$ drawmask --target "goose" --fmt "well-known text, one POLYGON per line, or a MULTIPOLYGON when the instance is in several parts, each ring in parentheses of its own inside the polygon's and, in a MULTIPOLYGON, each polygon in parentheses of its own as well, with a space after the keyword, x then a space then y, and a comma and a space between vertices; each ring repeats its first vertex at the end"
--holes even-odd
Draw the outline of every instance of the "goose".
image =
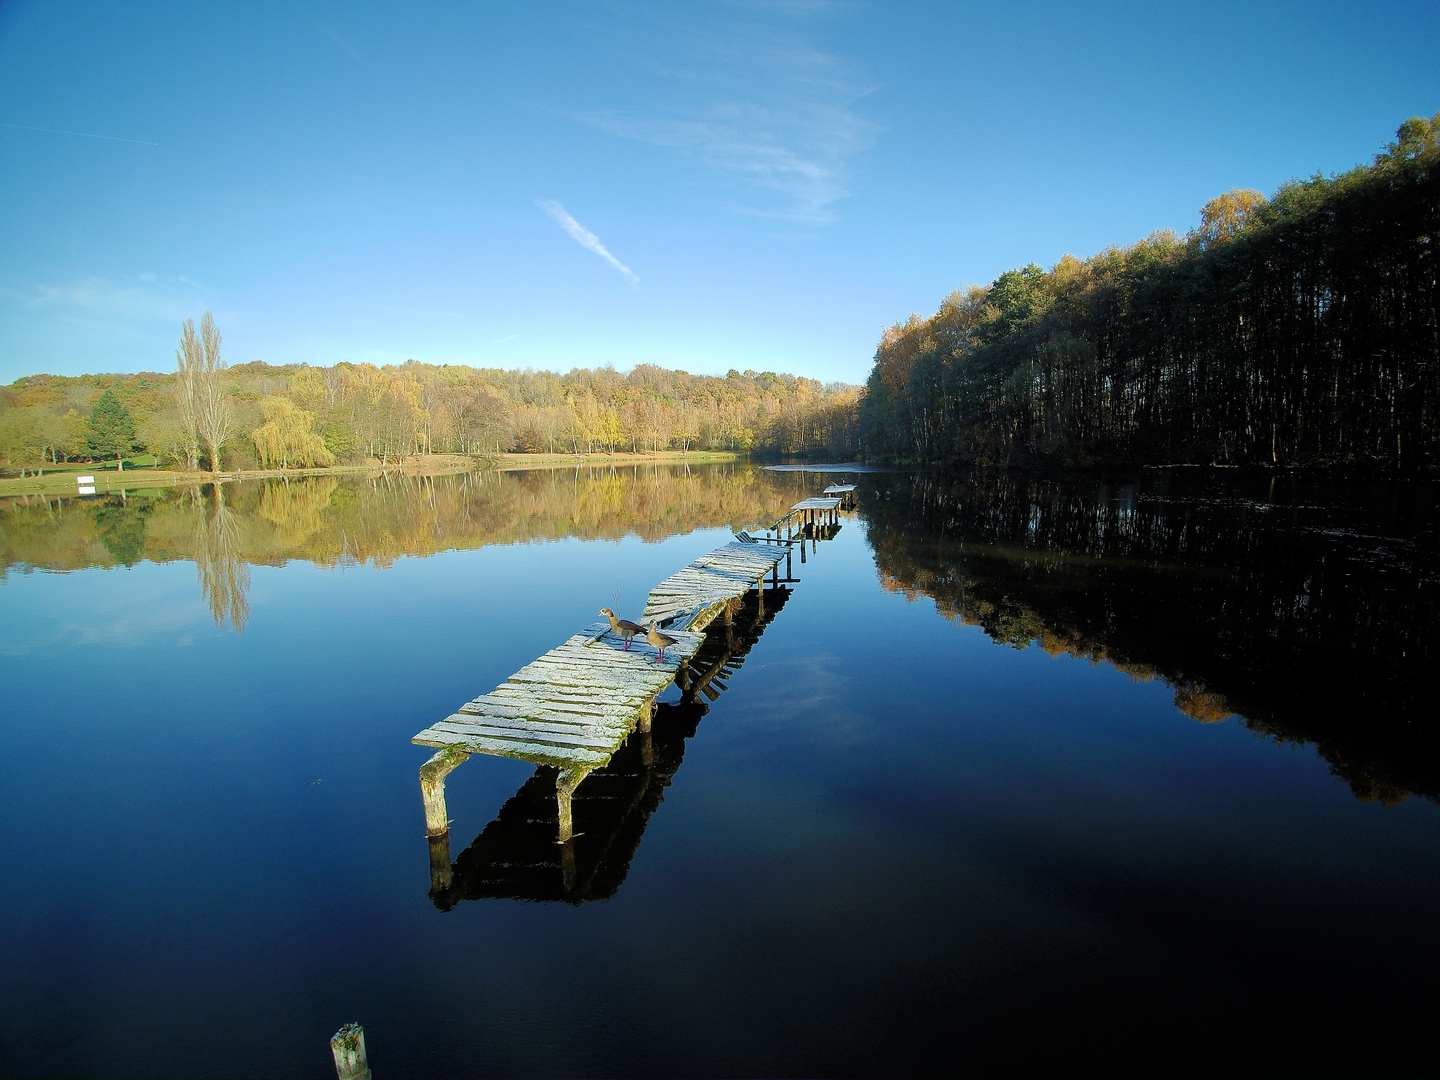
POLYGON ((616 614, 610 608, 602 608, 598 614, 608 618, 613 633, 624 638, 624 649, 628 650, 634 636, 645 631, 644 627, 634 622, 617 618, 616 614))
POLYGON ((665 648, 678 644, 676 639, 659 631, 657 622, 652 620, 647 630, 646 640, 660 652, 656 660, 657 664, 664 659, 665 648))

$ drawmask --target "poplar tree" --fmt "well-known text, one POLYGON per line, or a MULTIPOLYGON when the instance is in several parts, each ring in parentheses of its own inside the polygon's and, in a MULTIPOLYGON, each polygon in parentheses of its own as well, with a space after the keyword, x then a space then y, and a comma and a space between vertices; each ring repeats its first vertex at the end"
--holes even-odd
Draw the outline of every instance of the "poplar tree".
POLYGON ((208 448, 211 472, 218 472, 221 466, 220 449, 229 439, 233 431, 233 415, 223 378, 226 365, 220 353, 221 337, 209 311, 202 316, 200 327, 201 364, 195 382, 196 415, 198 434, 208 448))
POLYGON ((204 367, 204 352, 192 318, 183 322, 179 348, 176 352, 177 372, 173 392, 179 417, 187 467, 192 470, 198 469, 199 449, 199 408, 198 387, 204 367))

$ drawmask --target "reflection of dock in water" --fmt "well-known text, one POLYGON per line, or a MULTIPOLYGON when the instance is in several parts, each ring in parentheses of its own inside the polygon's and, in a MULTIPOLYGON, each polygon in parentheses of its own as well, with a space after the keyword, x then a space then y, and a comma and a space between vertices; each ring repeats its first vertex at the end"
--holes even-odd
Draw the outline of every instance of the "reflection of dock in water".
POLYGON ((604 766, 593 771, 572 796, 573 839, 557 845, 556 769, 543 765, 504 805, 497 816, 451 865, 448 833, 431 837, 431 899, 443 911, 466 899, 503 899, 580 902, 611 897, 623 882, 647 824, 682 761, 686 743, 767 625, 790 596, 791 589, 767 592, 763 608, 755 597, 744 598, 721 634, 718 627, 708 635, 692 658, 680 701, 656 705, 652 730, 630 737, 604 766))

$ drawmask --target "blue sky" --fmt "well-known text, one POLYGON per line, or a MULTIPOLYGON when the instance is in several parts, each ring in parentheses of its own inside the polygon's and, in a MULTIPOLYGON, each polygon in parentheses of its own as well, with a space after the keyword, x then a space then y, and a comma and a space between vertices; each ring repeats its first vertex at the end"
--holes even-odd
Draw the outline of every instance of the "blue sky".
POLYGON ((990 280, 1006 268, 1133 241, 1158 228, 1190 229, 1204 200, 1235 185, 1270 191, 1285 180, 1366 162, 1405 117, 1440 111, 1440 4, 1001 5, 840 3, 399 5, 279 4, 79 4, 7 0, 0 16, 0 383, 34 372, 169 370, 181 319, 213 310, 231 362, 424 361, 549 368, 645 362, 718 374, 735 366, 862 382, 882 328, 914 311, 929 313, 954 286, 990 280))

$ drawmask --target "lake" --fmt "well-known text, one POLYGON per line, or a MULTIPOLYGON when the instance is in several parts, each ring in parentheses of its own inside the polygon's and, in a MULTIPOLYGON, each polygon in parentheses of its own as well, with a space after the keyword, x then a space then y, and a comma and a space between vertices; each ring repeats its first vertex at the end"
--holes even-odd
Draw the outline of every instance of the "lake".
POLYGON ((850 1075, 941 1070, 1172 1075, 1433 1075, 1440 888, 1440 734, 1433 696, 1440 644, 1440 500, 1437 485, 1158 471, 1112 481, 767 470, 745 465, 293 480, 0 504, 0 1075, 333 1076, 328 1039, 347 1020, 363 1023, 374 1075, 850 1075), (449 776, 450 868, 433 875, 416 772, 432 752, 409 739, 612 608, 634 617, 655 582, 839 479, 857 482, 857 508, 792 566, 799 582, 737 615, 733 658, 713 700, 665 693, 645 761, 628 745, 595 784, 567 888, 553 842, 553 774, 515 760, 475 755, 449 776))

